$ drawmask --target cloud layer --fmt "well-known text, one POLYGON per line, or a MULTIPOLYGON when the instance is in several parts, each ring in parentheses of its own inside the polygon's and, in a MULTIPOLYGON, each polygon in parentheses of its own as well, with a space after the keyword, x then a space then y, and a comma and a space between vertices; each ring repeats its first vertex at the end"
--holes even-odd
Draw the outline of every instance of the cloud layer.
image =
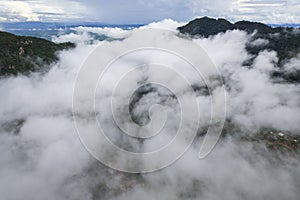
MULTIPOLYGON (((74 127, 72 113, 72 97, 73 85, 80 67, 89 54, 100 44, 104 42, 113 47, 121 47, 129 41, 141 42, 144 38, 138 37, 130 31, 124 31, 117 29, 94 29, 79 27, 78 32, 55 38, 56 41, 74 40, 78 44, 75 49, 59 53, 60 62, 53 65, 49 73, 5 78, 0 80, 0 105, 0 198, 10 200, 33 199, 56 199, 60 200, 73 199, 138 199, 142 196, 146 199, 206 199, 210 200, 221 199, 231 200, 248 199, 285 199, 294 200, 299 199, 300 171, 299 157, 287 157, 279 155, 279 159, 261 143, 251 143, 239 140, 239 136, 252 135, 261 128, 266 127, 290 132, 295 135, 300 134, 300 98, 299 85, 275 83, 270 77, 270 72, 277 69, 274 64, 277 59, 276 52, 262 51, 252 65, 247 67, 243 66, 243 62, 251 57, 245 50, 246 44, 252 41, 251 36, 241 31, 231 31, 206 39, 202 38, 194 39, 208 54, 222 73, 228 92, 228 118, 238 129, 229 129, 232 136, 223 139, 206 159, 198 161, 197 156, 203 138, 199 137, 186 154, 173 165, 155 173, 131 175, 118 172, 108 168, 97 162, 90 156, 81 143, 74 127), (125 37, 125 40, 106 41, 90 43, 91 38, 87 31, 95 32, 118 38, 125 37)), ((100 105, 99 115, 105 121, 112 138, 126 149, 147 150, 154 146, 120 135, 120 130, 116 128, 107 114, 110 108, 100 105)), ((147 107, 161 97, 169 97, 166 91, 150 92, 141 99, 134 111, 141 119, 147 107)), ((136 55, 128 61, 142 61, 146 64, 156 59, 169 62, 180 69, 181 63, 168 56, 159 57, 157 53, 147 52, 147 55, 136 55)), ((210 97, 198 90, 197 100, 203 113, 201 126, 204 130, 209 121, 210 97)), ((146 70, 137 73, 132 80, 133 85, 140 85, 143 80, 152 76, 146 70)), ((170 122, 166 135, 157 140, 155 144, 163 144, 171 138, 172 128, 177 126, 176 122, 170 122)), ((285 72, 295 70, 299 63, 299 57, 290 60, 284 67, 285 72)), ((168 20, 148 26, 174 28, 175 21, 168 20)), ((166 102, 171 112, 177 112, 174 99, 170 98, 166 102)), ((107 86, 120 71, 110 71, 112 76, 108 76, 107 86)), ((90 113, 83 109, 82 115, 88 117, 90 113)), ((170 84, 177 84, 166 74, 170 84)), ((192 73, 185 70, 184 74, 192 77, 192 73)), ((86 127, 88 128, 90 118, 86 118, 86 127)), ((159 42, 162 37, 158 36, 154 42, 159 42)), ((115 55, 112 49, 106 53, 115 55)), ((253 41, 255 46, 262 42, 253 41)), ((218 88, 211 92, 218 94, 218 88)), ((112 155, 117 161, 118 155, 112 155)), ((204 83, 198 82, 200 88, 204 83)), ((86 98, 83 93, 82 100, 86 98)))
POLYGON ((158 21, 166 18, 170 18, 179 21, 187 21, 198 16, 223 17, 233 21, 242 20, 260 21, 266 23, 300 23, 300 14, 299 16, 300 3, 296 0, 253 0, 214 0, 210 1, 202 0, 190 0, 186 1, 178 0, 156 0, 151 2, 144 0, 133 0, 124 2, 120 0, 110 1, 101 0, 97 1, 87 0, 64 0, 60 1, 32 0, 20 1, 4 0, 0 2, 0 21, 6 21, 10 22, 19 21, 93 21, 105 23, 116 23, 120 24, 129 23, 148 23, 152 21, 158 21))

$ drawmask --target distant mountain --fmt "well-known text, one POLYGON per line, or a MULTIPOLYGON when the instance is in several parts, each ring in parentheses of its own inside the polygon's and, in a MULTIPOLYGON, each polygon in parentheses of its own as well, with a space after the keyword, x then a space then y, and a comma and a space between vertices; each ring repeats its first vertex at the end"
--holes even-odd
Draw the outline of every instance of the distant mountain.
POLYGON ((300 24, 268 24, 269 26, 274 27, 289 27, 296 28, 300 28, 300 24))
POLYGON ((0 32, 0 76, 6 75, 27 74, 33 71, 42 70, 45 65, 49 64, 58 60, 56 52, 65 49, 74 48, 75 44, 69 42, 65 43, 57 44, 47 40, 33 37, 17 36, 13 34, 5 32, 0 32))
POLYGON ((293 57, 297 55, 300 51, 300 28, 284 27, 272 27, 262 23, 256 22, 245 21, 241 21, 234 23, 229 22, 225 19, 216 19, 205 17, 201 18, 198 18, 181 27, 177 27, 179 31, 184 34, 188 34, 192 36, 200 36, 207 37, 215 35, 219 33, 223 33, 229 30, 241 30, 245 31, 249 33, 257 32, 253 38, 254 39, 259 39, 257 38, 265 39, 270 42, 264 46, 255 46, 251 45, 247 46, 247 50, 251 53, 257 55, 261 50, 266 49, 277 51, 279 59, 279 63, 282 64, 285 60, 293 57))
POLYGON ((60 34, 67 34, 77 32, 73 29, 80 26, 89 27, 93 27, 102 28, 106 27, 117 28, 115 27, 121 28, 126 30, 143 26, 144 24, 109 24, 93 22, 72 22, 74 23, 68 22, 64 23, 62 22, 58 23, 37 22, 18 22, 10 23, 12 22, 8 23, 0 23, 0 30, 23 36, 30 36, 42 38, 50 40, 52 36, 56 36, 60 34))
MULTIPOLYGON (((263 23, 246 21, 241 21, 234 23, 232 23, 224 19, 216 19, 206 17, 198 18, 181 27, 177 27, 181 34, 187 34, 193 37, 208 37, 231 30, 240 30, 245 31, 248 33, 257 33, 252 37, 252 41, 259 39, 263 39, 269 41, 263 45, 251 45, 250 43, 246 45, 246 49, 250 54, 254 55, 253 58, 244 63, 247 65, 251 65, 256 56, 263 50, 271 50, 276 51, 279 59, 278 63, 275 63, 279 68, 285 64, 288 60, 296 56, 300 53, 300 28, 286 27, 272 27, 263 23)), ((272 77, 282 79, 288 82, 300 83, 300 71, 296 71, 292 73, 287 74, 279 70, 273 73, 272 77)))

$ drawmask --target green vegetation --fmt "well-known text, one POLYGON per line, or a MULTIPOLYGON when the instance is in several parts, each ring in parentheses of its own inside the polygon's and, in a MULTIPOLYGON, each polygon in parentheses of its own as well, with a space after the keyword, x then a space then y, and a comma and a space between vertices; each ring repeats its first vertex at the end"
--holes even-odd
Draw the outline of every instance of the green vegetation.
MULTIPOLYGON (((234 24, 224 19, 215 19, 206 17, 202 17, 191 21, 187 24, 181 27, 177 27, 180 33, 187 34, 193 36, 209 37, 221 33, 223 33, 229 30, 241 30, 245 31, 250 34, 255 33, 252 38, 252 41, 259 39, 267 40, 268 42, 263 45, 254 45, 250 43, 246 44, 246 49, 250 54, 254 55, 253 58, 245 62, 243 65, 250 66, 257 55, 263 50, 276 51, 278 58, 278 63, 275 63, 279 68, 283 66, 288 60, 296 56, 300 53, 300 28, 296 28, 280 27, 273 28, 269 26, 262 23, 245 21, 241 21, 234 23, 234 24)), ((286 74, 285 72, 279 70, 270 75, 275 78, 279 78, 287 82, 294 83, 300 83, 300 71, 295 71, 295 72, 286 74)))
POLYGON ((251 33, 256 32, 252 39, 259 39, 257 38, 265 39, 269 41, 269 43, 263 46, 258 46, 248 45, 247 49, 249 53, 256 55, 262 50, 267 49, 276 51, 278 54, 280 64, 284 63, 286 59, 292 58, 300 52, 300 29, 294 28, 281 27, 273 28, 269 26, 262 23, 245 21, 241 21, 234 23, 234 24, 224 19, 215 19, 204 17, 193 20, 187 24, 181 27, 177 27, 179 31, 184 34, 188 34, 192 36, 200 36, 207 37, 215 35, 219 33, 223 33, 229 30, 242 30, 251 33))
POLYGON ((16 36, 16 35, 9 33, 0 31, 0 76, 8 75, 27 74, 31 72, 40 70, 44 69, 44 66, 52 63, 57 61, 58 59, 56 52, 58 51, 75 47, 75 44, 69 42, 65 43, 57 44, 47 40, 33 37, 16 36))
POLYGON ((260 130, 255 134, 251 136, 245 136, 241 138, 244 140, 256 142, 261 142, 265 143, 267 147, 271 150, 276 150, 281 152, 282 153, 290 153, 295 154, 299 153, 300 149, 300 142, 299 144, 300 137, 296 135, 292 135, 291 133, 284 131, 275 130, 273 129, 264 128, 260 130))

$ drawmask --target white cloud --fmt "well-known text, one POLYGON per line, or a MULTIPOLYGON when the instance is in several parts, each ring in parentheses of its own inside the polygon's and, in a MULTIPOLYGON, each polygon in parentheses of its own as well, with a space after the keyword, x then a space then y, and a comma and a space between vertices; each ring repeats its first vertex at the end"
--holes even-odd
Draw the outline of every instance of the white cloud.
POLYGON ((2 18, 9 21, 17 21, 21 19, 21 18, 25 19, 29 21, 38 21, 39 19, 38 14, 34 13, 32 9, 28 3, 27 2, 15 1, 2 1, 1 3, 0 1, 1 13, 5 14, 4 18, 3 16, 2 18))
MULTIPOLYGON (((198 160, 196 156, 198 152, 197 140, 188 153, 173 165, 155 173, 131 176, 127 174, 118 173, 92 161, 90 157, 79 140, 72 121, 72 98, 73 84, 81 64, 97 46, 78 41, 91 38, 74 34, 61 39, 72 39, 80 44, 75 49, 60 53, 60 62, 52 67, 48 73, 6 78, 0 80, 0 105, 0 190, 1 198, 18 200, 25 199, 88 199, 140 199, 141 195, 146 199, 205 199, 209 200, 222 199, 230 200, 249 199, 297 199, 299 195, 299 160, 295 159, 293 164, 285 163, 277 163, 270 153, 265 150, 265 146, 255 143, 250 144, 241 142, 237 144, 234 139, 226 141, 221 140, 212 153, 204 160, 198 160), (11 131, 5 129, 5 124, 19 119, 25 120, 21 126, 19 134, 15 134, 11 131)), ((201 38, 195 40, 210 55, 212 60, 221 70, 226 82, 230 87, 228 105, 229 117, 241 127, 250 126, 255 132, 255 125, 259 127, 270 127, 293 131, 298 134, 300 130, 299 120, 300 116, 299 105, 299 85, 274 83, 269 78, 269 72, 275 67, 273 62, 277 60, 275 52, 264 51, 256 59, 253 68, 241 67, 242 63, 250 57, 245 50, 246 45, 252 38, 243 31, 229 31, 207 39, 201 38)), ((141 54, 135 54, 133 61, 142 61, 150 63, 155 60, 160 59, 183 69, 181 63, 167 56, 160 56, 161 52, 147 52, 146 56, 141 54)), ((144 39, 133 34, 129 34, 127 40, 111 42, 111 48, 127 45, 129 41, 138 42, 144 39)), ((209 107, 209 96, 199 96, 199 102, 206 112, 209 107)), ((294 58, 285 66, 287 70, 298 69, 299 58, 294 58)), ((176 22, 168 20, 150 25, 154 26, 172 28, 176 22)), ((119 33, 120 29, 105 31, 101 29, 87 29, 80 28, 81 32, 92 30, 104 34, 119 33)), ((124 145, 136 145, 136 141, 132 142, 124 138, 117 140, 124 145)), ((110 107, 106 106, 101 112, 103 118, 106 118, 110 107)), ((113 134, 118 134, 119 129, 112 127, 108 130, 113 134)), ((165 37, 155 37, 155 42, 165 42, 165 37)), ((111 71, 112 75, 118 75, 121 71, 111 71)), ((107 51, 106 54, 115 54, 115 51, 107 51)), ((170 83, 176 84, 170 75, 170 83)), ((112 121, 108 120, 107 125, 113 125, 112 121)), ((205 120, 211 118, 204 113, 205 120)), ((111 87, 110 82, 106 83, 111 87)), ((147 97, 151 97, 151 92, 147 97)))
POLYGON ((70 21, 74 20, 81 21, 95 21, 107 23, 145 23, 162 20, 162 19, 169 18, 180 21, 187 21, 198 16, 224 17, 234 21, 241 20, 246 20, 259 21, 267 23, 300 23, 300 14, 299 16, 300 4, 298 0, 278 0, 274 1, 270 0, 213 0, 209 1, 205 0, 189 0, 185 1, 179 0, 157 0, 153 1, 139 0, 123 1, 119 0, 111 1, 101 0, 97 1, 91 0, 55 0, 51 1, 41 0, 32 0, 20 1, 4 0, 0 2, 0 21, 70 21))
POLYGON ((194 14, 201 16, 203 15, 207 15, 215 17, 222 17, 230 19, 234 21, 244 20, 257 21, 268 23, 300 23, 300 14, 299 16, 300 5, 299 1, 295 0, 275 0, 277 1, 269 0, 215 0, 211 1, 199 0, 191 0, 194 14))
POLYGON ((60 21, 64 20, 66 21, 71 19, 74 20, 78 19, 82 19, 88 15, 84 14, 88 12, 85 6, 79 2, 74 1, 70 0, 61 1, 55 0, 51 1, 41 0, 36 0, 22 1, 18 0, 16 1, 8 0, 4 0, 0 2, 0 21, 16 22, 23 21, 55 21, 59 20, 60 21))

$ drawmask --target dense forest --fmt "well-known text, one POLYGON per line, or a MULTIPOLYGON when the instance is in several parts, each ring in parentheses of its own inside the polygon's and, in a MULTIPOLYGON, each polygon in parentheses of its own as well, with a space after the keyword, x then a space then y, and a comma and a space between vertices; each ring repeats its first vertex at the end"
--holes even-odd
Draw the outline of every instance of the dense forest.
POLYGON ((282 27, 272 27, 262 23, 256 22, 245 21, 241 21, 234 23, 229 22, 225 19, 216 19, 205 17, 201 18, 198 18, 191 21, 187 24, 181 27, 177 27, 180 33, 189 35, 193 37, 210 37, 231 30, 240 30, 245 31, 250 34, 253 34, 252 41, 259 39, 262 41, 268 41, 263 45, 252 45, 249 43, 246 47, 247 51, 254 56, 244 64, 247 66, 250 66, 255 58, 261 51, 266 50, 273 51, 277 52, 278 59, 278 63, 274 63, 278 66, 278 70, 271 75, 275 78, 282 78, 288 82, 300 82, 300 71, 296 71, 288 74, 281 72, 280 68, 290 59, 297 56, 300 52, 300 28, 282 27))
POLYGON ((242 30, 247 32, 251 34, 252 33, 257 32, 252 39, 259 39, 257 38, 265 39, 270 42, 264 46, 255 47, 253 46, 247 46, 247 50, 251 53, 256 54, 264 49, 275 50, 278 54, 279 62, 284 62, 284 60, 291 58, 298 54, 300 51, 300 28, 281 27, 277 27, 273 28, 265 24, 257 22, 244 21, 240 21, 235 23, 234 24, 224 19, 216 19, 205 17, 201 18, 198 18, 181 27, 178 27, 178 29, 181 33, 188 34, 194 36, 200 36, 207 37, 215 35, 230 30, 242 30))
POLYGON ((13 34, 5 32, 0 32, 0 76, 7 75, 15 75, 19 73, 23 74, 27 74, 34 71, 43 70, 45 65, 58 61, 58 57, 56 53, 58 51, 75 47, 75 44, 69 42, 65 43, 57 44, 47 40, 33 37, 17 36, 13 34))

